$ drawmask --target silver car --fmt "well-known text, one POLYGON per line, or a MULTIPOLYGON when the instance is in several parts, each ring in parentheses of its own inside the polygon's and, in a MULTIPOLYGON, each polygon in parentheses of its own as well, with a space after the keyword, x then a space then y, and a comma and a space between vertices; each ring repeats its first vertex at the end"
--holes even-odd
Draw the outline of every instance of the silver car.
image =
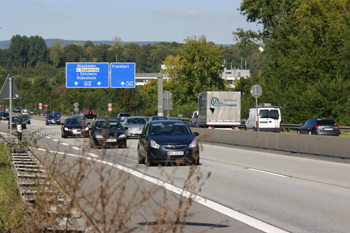
POLYGON ((134 137, 138 138, 140 135, 144 126, 146 123, 146 118, 141 116, 133 116, 131 117, 127 117, 121 122, 123 127, 124 127, 124 131, 127 137, 127 138, 134 137))

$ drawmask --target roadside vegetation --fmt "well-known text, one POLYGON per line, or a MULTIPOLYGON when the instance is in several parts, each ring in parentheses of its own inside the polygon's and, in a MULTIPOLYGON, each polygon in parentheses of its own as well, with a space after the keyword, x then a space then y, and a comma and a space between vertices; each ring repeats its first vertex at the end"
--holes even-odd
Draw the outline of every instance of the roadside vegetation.
MULTIPOLYGON (((37 154, 49 176, 43 180, 37 180, 37 193, 31 197, 36 201, 34 205, 26 203, 24 204, 19 196, 15 177, 10 163, 9 154, 19 144, 9 143, 6 138, 0 145, 0 162, 1 166, 0 181, 1 196, 0 201, 0 232, 41 232, 56 226, 58 222, 63 222, 60 227, 69 231, 71 225, 67 222, 65 213, 78 210, 84 210, 91 219, 80 220, 77 226, 82 226, 90 232, 183 232, 185 228, 191 226, 186 224, 188 218, 196 214, 191 209, 196 194, 199 194, 202 187, 210 176, 201 172, 200 167, 195 165, 179 166, 180 162, 172 165, 153 167, 158 170, 166 183, 170 184, 181 183, 180 188, 184 190, 180 195, 167 190, 161 181, 158 185, 151 185, 146 181, 132 175, 130 170, 123 166, 128 156, 129 149, 113 149, 114 162, 106 162, 107 151, 103 149, 99 150, 97 158, 89 157, 90 147, 88 143, 79 145, 83 150, 81 154, 72 158, 69 151, 58 153, 58 147, 40 146, 41 149, 47 149, 41 155, 37 154), (182 173, 186 171, 188 175, 182 180, 177 175, 180 168, 182 173), (57 181, 57 185, 53 185, 53 180, 57 181), (51 206, 55 206, 54 213, 51 206)), ((34 149, 39 147, 41 138, 35 134, 24 140, 24 144, 34 149)), ((213 223, 204 230, 209 231, 217 225, 223 223, 213 223)), ((149 168, 145 166, 145 174, 149 168)))

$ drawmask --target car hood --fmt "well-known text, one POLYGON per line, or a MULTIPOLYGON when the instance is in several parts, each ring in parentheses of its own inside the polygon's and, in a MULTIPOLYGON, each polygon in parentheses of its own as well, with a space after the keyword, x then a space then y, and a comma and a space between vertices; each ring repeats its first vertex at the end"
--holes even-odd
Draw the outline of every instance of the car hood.
MULTIPOLYGON (((122 130, 109 130, 108 133, 109 137, 114 137, 115 135, 118 136, 122 134, 124 134, 126 133, 122 130)), ((100 135, 105 135, 103 134, 107 133, 107 131, 101 130, 95 130, 95 134, 100 135)))
MULTIPOLYGON (((82 128, 84 127, 80 124, 71 124, 67 125, 64 125, 62 126, 70 129, 75 128, 75 129, 78 128, 82 128)), ((84 128, 86 127, 85 125, 84 128)))
POLYGON ((151 140, 153 140, 160 144, 164 145, 165 144, 189 144, 195 139, 194 135, 190 134, 192 135, 152 135, 149 137, 151 142, 151 140))

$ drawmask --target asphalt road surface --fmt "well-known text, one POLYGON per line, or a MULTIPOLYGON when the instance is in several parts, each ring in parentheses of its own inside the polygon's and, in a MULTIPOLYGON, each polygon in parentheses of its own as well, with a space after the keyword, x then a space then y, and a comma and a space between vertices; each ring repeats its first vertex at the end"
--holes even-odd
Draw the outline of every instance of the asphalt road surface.
MULTIPOLYGON (((142 187, 151 190, 159 186, 164 187, 167 193, 173 196, 172 201, 164 199, 161 193, 155 193, 153 197, 154 201, 149 205, 144 205, 133 213, 131 222, 135 230, 142 229, 144 223, 148 221, 157 221, 147 214, 151 209, 158 209, 162 203, 170 204, 175 209, 181 199, 179 193, 187 200, 187 193, 182 190, 183 186, 195 192, 194 202, 189 209, 184 232, 249 232, 349 232, 350 226, 349 218, 350 214, 350 164, 313 158, 305 158, 274 152, 229 146, 202 144, 201 163, 197 168, 195 177, 206 177, 210 172, 210 177, 206 179, 203 186, 194 188, 201 183, 194 181, 190 184, 185 183, 192 166, 186 166, 148 167, 137 164, 137 139, 128 139, 128 149, 89 149, 89 140, 81 138, 60 138, 60 125, 52 125, 46 126, 43 119, 37 118, 24 131, 24 136, 34 135, 43 137, 38 143, 41 147, 34 153, 50 161, 54 158, 64 158, 64 162, 76 169, 73 165, 79 159, 94 162, 94 168, 99 168, 90 172, 88 177, 82 185, 80 192, 87 192, 103 183, 100 177, 107 177, 111 184, 117 184, 120 179, 121 171, 128 174, 126 196, 132 199, 132 193, 142 187)), ((93 214, 100 214, 100 208, 86 203, 86 208, 93 214)), ((1 121, 0 128, 1 132, 7 132, 7 122, 1 121)), ((109 218, 113 218, 113 210, 109 209, 109 218)))

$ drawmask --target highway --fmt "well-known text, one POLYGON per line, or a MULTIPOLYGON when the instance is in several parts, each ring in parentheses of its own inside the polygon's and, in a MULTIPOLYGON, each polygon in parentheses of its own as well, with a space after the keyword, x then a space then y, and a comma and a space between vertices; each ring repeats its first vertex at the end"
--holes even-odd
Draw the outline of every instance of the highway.
MULTIPOLYGON (((189 209, 185 227, 183 232, 202 232, 207 230, 211 232, 339 232, 349 232, 350 224, 348 217, 350 213, 350 164, 307 157, 299 157, 276 151, 268 151, 223 145, 201 144, 201 163, 196 170, 196 174, 205 177, 210 173, 210 177, 204 181, 204 185, 198 190, 194 188, 198 195, 189 209)), ((98 188, 102 177, 107 177, 111 185, 105 188, 111 188, 120 178, 120 172, 127 173, 130 177, 122 181, 129 182, 126 186, 127 197, 131 198, 133 190, 138 190, 140 186, 150 190, 155 187, 160 186, 165 187, 167 193, 173 196, 172 200, 167 200, 174 209, 181 199, 175 192, 185 194, 181 188, 186 185, 185 181, 192 166, 170 166, 159 168, 157 166, 149 167, 137 164, 137 139, 128 139, 128 149, 112 149, 102 150, 88 149, 88 139, 78 138, 61 138, 59 125, 46 126, 44 121, 32 119, 31 123, 24 132, 24 136, 44 134, 38 143, 40 147, 34 151, 36 155, 47 162, 56 159, 63 159, 64 163, 71 168, 78 169, 74 162, 82 158, 88 163, 95 163, 90 168, 90 172, 81 187, 80 193, 85 193, 94 188, 98 188)), ((133 212, 131 222, 133 229, 143 229, 143 223, 157 220, 147 213, 151 206, 144 205, 142 210, 138 209, 133 212)), ((83 205, 89 208, 88 212, 96 216, 100 214, 99 207, 87 202, 83 205)), ((152 198, 152 205, 159 205, 155 200, 164 200, 161 193, 156 193, 152 198)), ((109 221, 116 215, 111 208, 107 211, 109 221)), ((106 222, 104 227, 114 229, 110 222, 106 222)), ((192 181, 188 188, 198 185, 197 181, 192 181)), ((7 122, 1 121, 0 127, 6 127, 7 122)), ((145 227, 155 227, 156 224, 145 227)))

